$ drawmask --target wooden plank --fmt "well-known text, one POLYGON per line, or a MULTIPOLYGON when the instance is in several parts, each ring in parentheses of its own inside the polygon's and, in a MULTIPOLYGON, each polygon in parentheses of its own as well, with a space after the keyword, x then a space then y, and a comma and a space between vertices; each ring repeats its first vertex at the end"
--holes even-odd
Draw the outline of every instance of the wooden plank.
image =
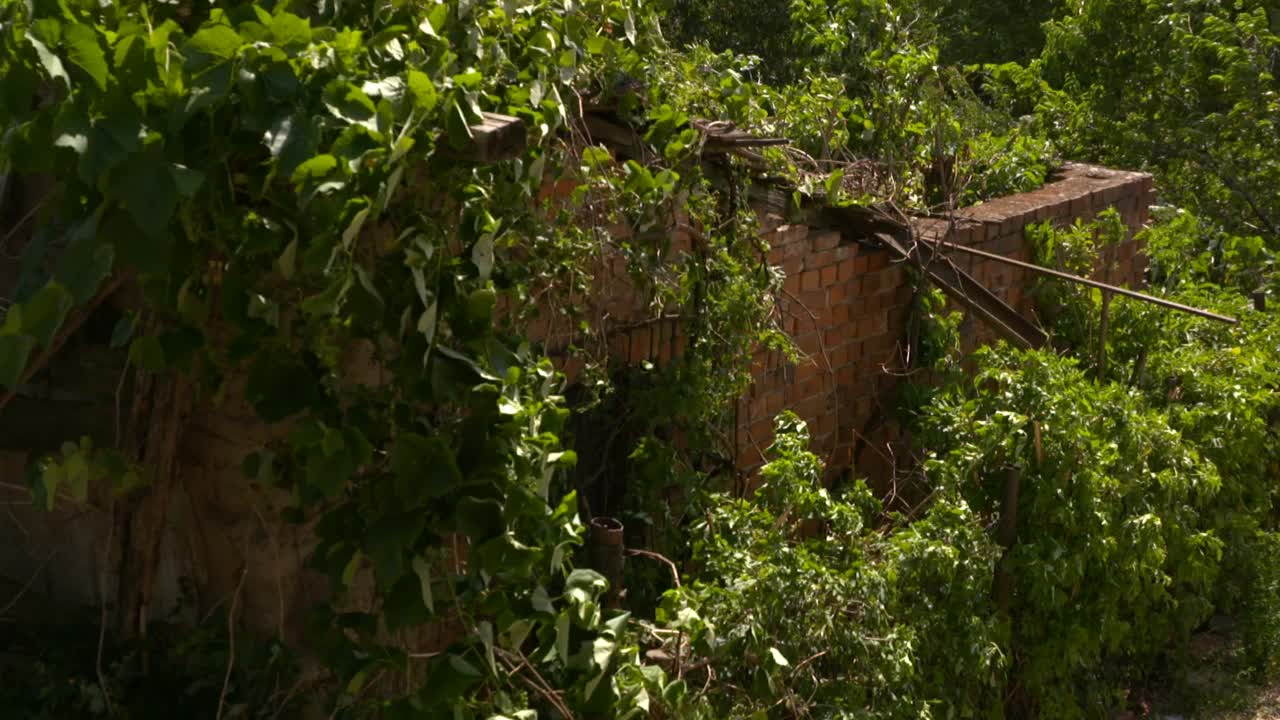
POLYGON ((473 138, 468 146, 460 150, 449 149, 446 141, 442 145, 449 156, 462 160, 483 164, 493 163, 513 159, 522 155, 527 147, 527 130, 522 119, 490 112, 485 112, 480 123, 469 126, 473 138))
POLYGON ((944 256, 937 255, 927 264, 917 253, 910 252, 894 237, 886 233, 878 233, 874 236, 901 259, 910 260, 925 273, 928 278, 953 300, 980 317, 1006 340, 1022 348, 1041 348, 1048 342, 1045 332, 1028 321, 1024 317, 944 256))

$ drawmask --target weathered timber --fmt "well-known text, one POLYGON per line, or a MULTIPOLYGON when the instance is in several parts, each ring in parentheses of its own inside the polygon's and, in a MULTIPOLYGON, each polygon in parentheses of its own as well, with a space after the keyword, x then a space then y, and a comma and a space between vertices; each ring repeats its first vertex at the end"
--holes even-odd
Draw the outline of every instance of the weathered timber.
POLYGON ((900 259, 912 261, 936 285, 951 299, 977 315, 991 326, 1001 337, 1022 348, 1041 348, 1049 341, 1047 335, 971 276, 945 257, 936 256, 927 260, 920 255, 917 244, 914 251, 909 250, 890 234, 878 233, 874 236, 900 259))
MULTIPOLYGON (((522 155, 527 146, 527 130, 522 119, 490 112, 485 112, 480 123, 469 126, 472 138, 469 144, 460 149, 450 148, 444 151, 451 156, 461 160, 484 164, 513 159, 522 155)), ((448 147, 448 143, 443 143, 443 147, 448 147)))
POLYGON ((1085 285, 1171 309, 1228 324, 1237 324, 1238 320, 1232 317, 1220 315, 1212 312, 1117 286, 1059 271, 988 252, 950 242, 938 240, 926 240, 935 246, 978 256, 1038 273, 1085 285))

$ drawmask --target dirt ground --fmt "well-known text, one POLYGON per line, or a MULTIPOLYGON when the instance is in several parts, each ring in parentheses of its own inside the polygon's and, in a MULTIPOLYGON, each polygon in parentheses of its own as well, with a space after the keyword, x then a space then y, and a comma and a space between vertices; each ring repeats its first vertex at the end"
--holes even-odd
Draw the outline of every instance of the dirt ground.
POLYGON ((1146 713, 1130 715, 1135 718, 1144 717, 1154 720, 1280 720, 1280 677, 1261 684, 1244 669, 1243 649, 1239 633, 1228 618, 1215 618, 1206 630, 1192 638, 1185 669, 1176 677, 1162 679, 1149 690, 1146 713))

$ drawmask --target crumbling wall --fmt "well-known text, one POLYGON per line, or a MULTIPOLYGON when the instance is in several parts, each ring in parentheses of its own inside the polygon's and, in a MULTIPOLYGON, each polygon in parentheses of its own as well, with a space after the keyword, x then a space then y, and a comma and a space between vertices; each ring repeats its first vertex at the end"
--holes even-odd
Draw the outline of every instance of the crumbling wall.
MULTIPOLYGON (((783 327, 802 354, 797 363, 774 351, 756 357, 752 387, 737 404, 735 439, 738 468, 747 474, 759 467, 772 436, 773 417, 784 408, 797 412, 811 427, 814 448, 836 472, 851 469, 872 479, 889 477, 895 461, 886 450, 895 436, 887 408, 901 368, 913 295, 906 269, 870 241, 833 227, 788 224, 774 210, 760 209, 762 225, 771 248, 768 261, 785 271, 784 291, 778 303, 783 327)), ((204 397, 181 438, 177 484, 170 497, 150 618, 162 618, 173 607, 188 607, 188 622, 239 595, 238 608, 255 629, 300 638, 302 611, 325 595, 324 582, 305 569, 314 540, 307 527, 285 525, 279 520, 280 494, 244 476, 243 457, 286 430, 260 423, 234 390, 218 403, 204 397)), ((92 606, 114 596, 116 559, 105 551, 117 542, 107 500, 87 506, 61 502, 53 513, 30 506, 22 470, 31 452, 0 446, 0 545, 0 575, 59 606, 92 606)), ((950 240, 1014 258, 1030 260, 1023 230, 1029 223, 1050 220, 1065 224, 1115 206, 1132 232, 1146 224, 1153 194, 1151 177, 1073 164, 1054 182, 1035 192, 1003 198, 959 212, 950 240)), ((684 350, 679 318, 651 317, 642 293, 626 280, 625 264, 605 258, 609 272, 600 274, 594 287, 597 305, 613 319, 605 352, 622 363, 667 362, 684 350)), ((993 261, 956 255, 956 261, 1000 297, 1030 318, 1034 312, 1027 295, 1031 274, 993 261)), ((1117 248, 1110 282, 1140 286, 1146 263, 1140 243, 1132 238, 1117 248)), ((553 355, 570 334, 550 313, 528 333, 544 341, 553 355)), ((969 346, 995 337, 981 322, 968 321, 962 330, 969 346)), ((948 221, 918 219, 915 232, 938 237, 948 234, 948 221)), ((418 639, 424 647, 436 646, 451 630, 441 625, 418 639)), ((672 254, 688 251, 688 235, 679 232, 672 240, 672 254)), ((563 369, 573 378, 579 372, 573 360, 560 356, 563 369)), ((355 352, 350 362, 357 371, 362 362, 355 352)))

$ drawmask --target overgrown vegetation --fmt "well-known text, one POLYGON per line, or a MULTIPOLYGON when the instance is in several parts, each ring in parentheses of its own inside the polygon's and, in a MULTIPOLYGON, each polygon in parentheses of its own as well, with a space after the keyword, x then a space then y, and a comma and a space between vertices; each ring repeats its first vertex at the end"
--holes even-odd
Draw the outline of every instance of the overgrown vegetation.
MULTIPOLYGON (((1279 154, 1260 138, 1276 127, 1279 10, 1260 2, 768 0, 678 3, 664 12, 639 0, 202 4, 6 0, 0 7, 0 175, 55 177, 0 330, 0 387, 23 383, 75 313, 124 283, 141 298, 112 335, 129 356, 131 393, 214 404, 241 391, 260 421, 288 432, 244 460, 247 476, 292 498, 286 518, 315 528, 314 566, 330 578, 334 599, 318 608, 309 644, 333 717, 480 718, 1107 717, 1213 613, 1232 613, 1247 630, 1247 664, 1263 678, 1280 658, 1276 496, 1280 471, 1280 319, 1251 309, 1249 293, 1277 291, 1279 154), (914 333, 934 383, 902 391, 922 455, 914 473, 922 494, 912 514, 888 513, 861 481, 827 488, 802 423, 786 413, 757 488, 745 493, 723 431, 758 346, 787 350, 771 314, 777 286, 745 197, 750 175, 772 170, 825 200, 935 211, 1041 185, 1061 156, 1153 169, 1167 206, 1146 236, 1158 292, 1243 319, 1230 328, 1115 298, 1103 338, 1098 293, 1044 282, 1035 298, 1061 352, 983 349, 960 374, 956 322, 935 293, 920 293, 914 333), (629 576, 633 615, 606 608, 607 578, 586 566, 581 515, 595 481, 571 480, 570 419, 595 409, 624 412, 628 492, 620 507, 661 561, 629 576), (671 366, 632 368, 624 382, 608 363, 609 319, 588 290, 626 278, 660 315, 684 318, 689 346, 671 366), (794 147, 708 166, 695 116, 794 139, 794 147), (643 130, 647 158, 622 161, 582 139, 579 113, 602 104, 643 130), (483 112, 515 115, 530 131, 519 157, 487 164, 466 156, 483 112), (441 652, 411 654, 402 634, 431 624, 457 627, 456 640, 441 652), (1011 476, 1022 488, 1008 549, 994 534, 1011 476), (583 365, 574 405, 550 352, 583 365), (352 382, 355 354, 373 359, 378 380, 352 382), (345 593, 370 588, 374 601, 352 608, 345 593), (691 253, 671 252, 677 230, 691 237, 691 253)), ((147 613, 127 587, 110 629, 120 642, 34 656, 27 685, 0 698, 32 713, 143 717, 176 686, 192 712, 224 718, 294 714, 295 660, 275 645, 224 647, 221 621, 169 649, 132 642, 147 613)), ((115 445, 75 441, 32 467, 32 495, 45 506, 61 493, 105 503, 131 530, 172 476, 172 457, 144 431, 182 416, 160 400, 127 413, 115 445)), ((1126 230, 1115 216, 1031 233, 1039 263, 1085 272, 1126 230)))

